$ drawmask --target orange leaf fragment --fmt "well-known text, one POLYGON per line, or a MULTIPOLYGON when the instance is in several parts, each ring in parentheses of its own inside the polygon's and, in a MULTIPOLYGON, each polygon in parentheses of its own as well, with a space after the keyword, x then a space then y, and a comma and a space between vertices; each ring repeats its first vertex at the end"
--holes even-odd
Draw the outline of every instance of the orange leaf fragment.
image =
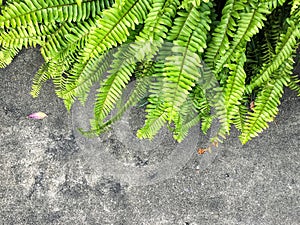
POLYGON ((206 148, 199 148, 197 151, 197 153, 201 155, 208 151, 208 149, 206 148))

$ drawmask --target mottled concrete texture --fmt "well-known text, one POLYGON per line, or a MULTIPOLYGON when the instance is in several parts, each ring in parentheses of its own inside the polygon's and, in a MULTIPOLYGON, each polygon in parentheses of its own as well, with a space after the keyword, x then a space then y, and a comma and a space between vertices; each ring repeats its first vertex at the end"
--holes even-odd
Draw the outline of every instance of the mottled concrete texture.
MULTIPOLYGON (((233 131, 231 137, 224 142, 212 157, 197 155, 193 145, 187 145, 187 156, 173 154, 176 144, 164 136, 157 140, 155 147, 145 144, 145 148, 137 148, 137 143, 123 136, 128 128, 137 129, 129 121, 139 121, 141 117, 130 115, 126 130, 120 125, 101 139, 94 140, 99 142, 99 151, 87 142, 79 141, 79 135, 73 128, 72 115, 67 113, 62 103, 55 95, 51 83, 46 83, 39 98, 34 99, 29 95, 32 78, 43 60, 37 49, 29 49, 21 52, 10 66, 0 71, 0 220, 1 225, 53 224, 58 225, 104 225, 108 224, 121 225, 195 225, 218 224, 300 225, 300 165, 299 139, 300 100, 293 91, 286 91, 275 123, 270 124, 270 128, 245 146, 241 145, 237 139, 238 133, 233 131), (49 115, 45 120, 29 120, 26 116, 35 111, 43 111, 49 115), (107 162, 108 158, 101 158, 101 150, 106 152, 117 164, 107 162), (172 154, 173 158, 168 159, 168 163, 163 164, 165 158, 172 154), (117 173, 124 173, 120 177, 117 173), (149 172, 147 168, 154 169, 149 172)), ((204 143, 195 143, 199 146, 204 143)))

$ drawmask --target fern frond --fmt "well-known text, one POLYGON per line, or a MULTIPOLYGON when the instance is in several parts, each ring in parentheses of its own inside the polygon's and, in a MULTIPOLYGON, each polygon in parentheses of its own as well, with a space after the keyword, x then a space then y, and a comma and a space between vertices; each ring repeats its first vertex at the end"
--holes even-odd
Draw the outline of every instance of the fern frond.
POLYGON ((223 104, 216 107, 218 109, 225 108, 221 110, 217 110, 217 115, 221 122, 220 135, 223 136, 226 134, 229 134, 230 128, 234 115, 238 114, 239 109, 240 101, 244 93, 245 86, 246 74, 243 67, 246 60, 246 57, 244 53, 240 54, 236 54, 235 58, 236 64, 227 64, 226 67, 228 67, 230 71, 227 80, 226 85, 223 92, 224 94, 224 102, 219 100, 219 104, 223 104))
POLYGON ((146 14, 150 8, 149 2, 145 0, 127 0, 124 4, 120 10, 115 4, 112 8, 102 11, 102 18, 97 21, 97 28, 93 28, 88 38, 86 46, 83 51, 81 60, 84 62, 88 60, 92 57, 103 53, 112 47, 122 43, 126 41, 128 36, 130 35, 129 28, 133 29, 146 18, 146 14))
POLYGON ((37 97, 38 93, 39 93, 39 89, 46 80, 42 79, 39 79, 39 77, 47 78, 52 80, 55 87, 55 91, 58 97, 63 98, 65 101, 65 106, 69 109, 68 107, 71 100, 72 99, 65 99, 63 94, 69 86, 73 84, 76 80, 70 78, 72 77, 69 73, 69 69, 76 59, 77 54, 76 50, 76 46, 75 49, 71 49, 67 52, 62 54, 55 57, 50 60, 46 61, 47 67, 38 72, 37 77, 34 81, 33 87, 31 93, 33 97, 37 97))
POLYGON ((117 45, 125 42, 130 34, 129 28, 134 30, 136 26, 144 20, 146 16, 146 14, 150 8, 149 2, 145 0, 129 0, 124 2, 121 7, 116 3, 112 8, 102 11, 102 18, 98 19, 96 22, 97 27, 92 27, 84 47, 80 52, 80 56, 77 63, 73 67, 72 73, 75 77, 79 77, 81 73, 85 70, 88 65, 90 60, 95 57, 98 57, 105 52, 113 47, 116 47, 117 45))
POLYGON ((289 83, 288 82, 288 86, 290 89, 295 91, 298 92, 298 96, 300 96, 300 80, 298 75, 295 75, 290 77, 291 79, 289 83))
POLYGON ((152 78, 151 82, 149 86, 149 95, 148 100, 149 104, 147 104, 145 112, 147 113, 146 118, 145 124, 142 128, 138 130, 137 135, 138 138, 148 138, 152 139, 159 130, 163 127, 167 120, 166 113, 160 109, 162 109, 162 91, 164 75, 164 63, 166 58, 172 55, 172 51, 171 50, 173 46, 171 43, 167 42, 162 46, 156 59, 154 66, 154 71, 151 76, 152 78))
POLYGON ((158 48, 162 45, 163 37, 165 37, 168 30, 168 26, 171 26, 171 22, 169 16, 173 17, 175 14, 178 1, 173 1, 171 5, 169 1, 153 1, 153 8, 149 11, 149 16, 145 22, 145 26, 137 37, 136 41, 129 45, 121 59, 113 62, 112 68, 109 72, 111 78, 115 76, 115 83, 111 80, 107 79, 99 90, 99 96, 105 96, 107 98, 97 99, 95 106, 95 119, 99 122, 105 118, 113 107, 116 102, 120 97, 122 93, 122 89, 125 87, 135 68, 137 62, 140 62, 146 58, 151 60, 158 50, 158 48))
POLYGON ((66 82, 67 74, 65 74, 65 72, 68 67, 64 60, 53 60, 49 62, 48 63, 48 68, 46 72, 47 73, 51 74, 51 78, 54 85, 57 96, 62 97, 61 94, 62 91, 65 90, 66 86, 66 82))
POLYGON ((183 0, 181 4, 181 7, 185 9, 186 10, 190 10, 192 6, 193 7, 198 7, 200 6, 202 2, 208 3, 210 1, 208 0, 203 0, 205 1, 201 0, 183 0))
POLYGON ((201 117, 198 113, 194 112, 193 111, 191 108, 192 104, 190 104, 190 100, 187 100, 183 105, 181 109, 181 111, 184 113, 179 112, 178 116, 175 120, 174 118, 175 126, 175 128, 173 132, 173 138, 179 142, 180 142, 187 136, 190 129, 196 125, 199 125, 200 119, 201 121, 201 117), (191 114, 187 114, 186 112, 187 111, 191 114))
POLYGON ((278 8, 278 6, 282 6, 286 1, 287 0, 265 0, 265 2, 268 6, 270 11, 272 11, 274 9, 278 8))
POLYGON ((68 85, 67 85, 65 90, 62 91, 61 95, 65 102, 67 109, 70 109, 76 98, 80 98, 78 99, 82 102, 80 103, 85 103, 86 100, 91 87, 102 79, 104 72, 108 69, 110 64, 111 64, 112 60, 113 51, 109 52, 104 54, 99 57, 94 59, 90 61, 91 63, 87 66, 85 71, 82 72, 81 76, 77 79, 75 79, 73 83, 71 81, 70 83, 70 78, 67 78, 68 85))
POLYGON ((166 59, 165 68, 166 73, 162 90, 163 94, 162 99, 167 103, 165 106, 168 113, 169 120, 171 121, 173 118, 179 111, 183 103, 185 102, 188 95, 192 88, 200 77, 199 67, 201 66, 200 59, 198 55, 189 51, 187 47, 172 47, 173 56, 166 59))
POLYGON ((57 55, 61 50, 62 49, 66 46, 68 41, 65 37, 67 35, 71 32, 73 26, 75 26, 71 23, 65 22, 61 23, 60 23, 59 27, 51 34, 47 36, 46 42, 42 45, 41 52, 46 61, 49 61, 57 55))
POLYGON ((300 0, 293 0, 291 12, 291 14, 294 14, 296 10, 299 10, 300 4, 300 0))
MULTIPOLYGON (((63 98, 63 97, 62 93, 65 91, 68 86, 65 84, 69 83, 67 82, 68 74, 65 72, 68 70, 69 66, 68 62, 70 62, 70 60, 67 56, 67 58, 54 60, 48 61, 50 62, 45 62, 43 65, 38 71, 35 76, 33 80, 33 86, 32 84, 31 95, 36 98, 39 94, 40 90, 42 86, 46 81, 51 79, 54 85, 56 94, 60 97, 63 98)), ((68 105, 66 101, 65 102, 65 106, 67 107, 68 105)))
MULTIPOLYGON (((199 79, 201 62, 198 53, 202 53, 204 48, 206 47, 206 36, 210 21, 209 15, 207 12, 211 4, 203 4, 199 8, 191 7, 190 11, 182 11, 178 12, 179 17, 175 19, 174 25, 168 36, 168 40, 173 41, 174 45, 171 48, 172 56, 165 56, 165 61, 158 73, 161 80, 161 87, 154 87, 154 93, 150 94, 149 103, 146 110, 147 112, 146 121, 144 127, 138 131, 138 138, 151 138, 164 124, 166 120, 170 121, 177 121, 179 124, 188 112, 182 108, 192 88, 199 79)), ((180 139, 187 133, 182 130, 182 132, 178 132, 174 137, 180 139)))
POLYGON ((150 141, 165 124, 167 121, 167 114, 164 110, 164 107, 161 105, 157 105, 149 104, 148 103, 147 108, 145 111, 148 113, 146 117, 146 121, 145 124, 142 128, 137 131, 137 137, 141 139, 144 138, 150 139, 150 141))
POLYGON ((173 55, 166 58, 164 73, 164 85, 162 89, 163 94, 162 101, 166 102, 165 109, 168 113, 169 121, 172 121, 176 116, 187 97, 194 86, 201 76, 199 68, 201 67, 201 61, 199 55, 196 53, 202 53, 206 45, 206 37, 209 27, 210 20, 208 12, 210 5, 206 4, 202 4, 200 8, 192 7, 189 12, 179 12, 180 17, 175 19, 175 25, 171 31, 169 36, 169 40, 174 40, 174 46, 172 49, 173 55), (189 30, 193 30, 190 35, 186 35, 189 30))
POLYGON ((267 18, 268 19, 265 24, 266 25, 264 31, 265 37, 270 43, 274 51, 272 52, 275 52, 275 48, 277 44, 280 39, 280 35, 286 31, 288 25, 285 21, 286 19, 286 15, 289 13, 290 9, 288 5, 284 5, 284 6, 276 8, 267 18))
POLYGON ((206 133, 210 126, 212 121, 211 118, 212 118, 210 108, 210 104, 205 95, 203 90, 197 85, 187 99, 187 100, 182 106, 177 118, 174 121, 175 125, 174 134, 174 139, 180 142, 188 135, 189 130, 193 127, 197 125, 201 122, 201 128, 204 133, 206 133))
POLYGON ((206 60, 205 61, 211 69, 214 67, 215 63, 221 56, 225 54, 228 49, 230 48, 229 43, 229 37, 233 37, 236 30, 237 25, 236 20, 238 20, 240 11, 244 10, 244 5, 246 2, 246 0, 241 1, 233 0, 228 0, 225 5, 222 11, 222 17, 220 22, 214 30, 212 34, 212 38, 208 45, 205 56, 206 60))
POLYGON ((285 21, 286 15, 289 13, 290 9, 286 4, 284 6, 276 8, 271 14, 267 16, 267 20, 263 29, 255 36, 251 40, 247 45, 247 61, 245 66, 245 70, 248 75, 247 83, 250 78, 259 74, 261 69, 264 65, 273 63, 273 59, 275 55, 275 49, 277 45, 280 40, 280 34, 285 33, 288 27, 285 21))
POLYGON ((139 35, 137 37, 137 43, 142 43, 143 41, 147 41, 151 43, 152 44, 157 45, 156 41, 157 42, 161 44, 167 36, 168 30, 172 25, 172 20, 175 16, 177 11, 177 7, 179 6, 179 1, 177 0, 173 1, 165 0, 153 0, 152 7, 145 21, 145 24, 143 29, 139 35))
POLYGON ((206 64, 202 63, 204 64, 202 68, 199 70, 201 70, 201 74, 202 76, 195 88, 194 88, 192 93, 196 94, 195 95, 194 99, 195 98, 194 102, 195 106, 199 113, 201 117, 201 129, 204 134, 206 134, 208 130, 211 126, 213 120, 215 116, 216 116, 214 111, 213 113, 213 109, 216 105, 218 101, 218 96, 220 95, 218 87, 219 87, 219 83, 212 71, 209 68, 206 64))
POLYGON ((94 0, 82 0, 81 6, 80 4, 79 6, 75 0, 46 1, 30 0, 19 1, 10 2, 6 6, 2 11, 0 18, 0 27, 11 27, 13 28, 25 26, 26 27, 33 24, 40 23, 46 24, 56 22, 62 22, 66 21, 71 22, 76 22, 84 20, 90 17, 95 17, 97 13, 101 12, 105 8, 111 7, 113 1, 109 0, 100 1, 94 0))
POLYGON ((38 96, 43 85, 46 81, 51 79, 51 75, 52 74, 48 73, 48 63, 44 63, 39 69, 35 75, 33 79, 33 83, 32 85, 30 94, 35 98, 38 96))
POLYGON ((141 76, 137 75, 138 77, 134 85, 130 91, 131 92, 127 95, 130 97, 125 96, 125 100, 121 99, 120 107, 114 115, 109 119, 102 124, 98 124, 100 123, 95 118, 91 123, 91 130, 90 132, 94 133, 99 134, 106 130, 114 123, 119 120, 126 111, 131 107, 136 105, 139 101, 147 96, 149 85, 151 81, 151 77, 148 75, 151 74, 152 67, 152 63, 149 64, 151 65, 148 65, 140 71, 138 72, 142 72, 141 76))
POLYGON ((249 111, 248 106, 248 100, 244 95, 240 101, 240 103, 237 107, 239 108, 234 112, 232 119, 232 123, 242 134, 244 131, 245 123, 247 115, 249 111))
POLYGON ((278 111, 278 106, 280 103, 280 99, 282 95, 284 86, 288 86, 291 80, 291 75, 293 67, 291 66, 291 62, 293 62, 293 58, 294 57, 290 56, 287 61, 284 62, 273 74, 270 80, 264 85, 262 89, 257 95, 254 105, 253 112, 250 112, 246 120, 243 132, 240 136, 242 143, 245 143, 268 127, 268 122, 272 122, 278 111))
POLYGON ((240 141, 244 144, 251 139, 256 136, 261 132, 268 127, 268 122, 271 122, 278 113, 278 105, 280 104, 280 100, 278 100, 282 97, 283 91, 283 86, 286 82, 286 76, 281 78, 275 79, 266 84, 262 91, 258 93, 257 97, 255 100, 255 105, 252 112, 250 112, 245 123, 244 132, 240 136, 240 141))
POLYGON ((65 89, 65 83, 66 77, 64 73, 66 69, 65 64, 61 61, 49 61, 51 62, 46 62, 43 64, 35 75, 33 82, 32 88, 30 93, 34 98, 38 96, 41 88, 46 81, 51 79, 53 82, 55 89, 56 95, 60 96, 61 91, 65 89))
POLYGON ((259 58, 261 58, 260 63, 259 61, 257 65, 261 65, 266 64, 271 62, 274 56, 275 52, 273 47, 267 38, 265 37, 264 41, 261 45, 261 48, 258 50, 261 50, 262 56, 259 58))
MULTIPOLYGON (((172 55, 168 57, 169 51, 163 59, 164 63, 157 63, 157 81, 158 85, 151 88, 152 92, 149 99, 150 103, 147 108, 147 118, 144 127, 138 131, 138 137, 143 138, 151 137, 151 136, 156 134, 151 134, 152 130, 156 132, 161 128, 168 117, 168 121, 183 121, 187 110, 182 110, 182 106, 187 98, 192 88, 199 79, 201 62, 199 56, 206 47, 206 34, 208 33, 210 20, 209 15, 209 10, 212 5, 203 3, 199 8, 195 7, 191 7, 190 11, 179 11, 178 16, 175 20, 174 25, 167 38, 168 40, 173 41, 174 46, 171 46, 171 51, 172 55), (166 113, 159 113, 162 109, 163 108, 166 113), (164 103, 168 101, 168 105, 164 103)), ((173 136, 180 138, 181 134, 173 136)), ((187 132, 182 132, 183 136, 187 132)), ((160 51, 160 55, 162 55, 162 51, 160 51)))
POLYGON ((114 106, 122 94, 124 89, 130 80, 132 75, 135 68, 135 64, 123 64, 123 62, 126 62, 127 54, 128 54, 127 50, 130 46, 123 45, 118 51, 115 55, 115 60, 114 64, 118 64, 122 71, 118 71, 118 68, 114 68, 108 72, 110 73, 105 80, 101 84, 96 97, 95 107, 94 112, 95 116, 95 120, 101 123, 114 107, 114 106))
POLYGON ((270 14, 271 12, 269 11, 267 6, 263 3, 259 3, 257 7, 258 8, 253 7, 247 12, 240 13, 240 19, 238 23, 238 28, 234 37, 232 43, 230 47, 226 52, 224 56, 223 56, 218 60, 216 64, 215 69, 216 74, 220 72, 223 69, 224 65, 228 63, 232 58, 231 58, 234 53, 237 49, 241 48, 245 48, 247 42, 262 28, 266 19, 266 15, 270 14))
POLYGON ((270 77, 272 73, 280 67, 284 62, 286 60, 292 55, 293 51, 295 51, 297 44, 297 39, 299 39, 300 38, 299 21, 297 21, 287 20, 291 27, 288 27, 287 32, 280 37, 280 43, 276 46, 275 53, 273 60, 269 63, 264 65, 261 70, 259 74, 258 74, 252 78, 250 84, 246 86, 246 91, 247 93, 251 93, 254 88, 261 85, 262 83, 267 81, 270 77))
POLYGON ((57 34, 48 37, 47 42, 41 49, 41 54, 45 57, 47 61, 53 59, 58 59, 58 58, 62 59, 84 47, 87 38, 92 28, 92 27, 96 27, 95 20, 99 18, 98 16, 82 22, 69 25, 69 23, 64 23, 68 27, 59 31, 55 33, 57 34), (58 42, 56 39, 62 39, 59 44, 56 45, 54 44, 58 42), (64 32, 67 30, 69 32, 64 32), (54 46, 52 47, 53 43, 54 46))
POLYGON ((65 106, 69 111, 77 96, 83 104, 87 98, 87 94, 94 82, 96 82, 100 80, 103 73, 108 67, 111 61, 110 58, 114 51, 104 54, 99 57, 94 58, 90 60, 81 72, 80 76, 73 72, 74 70, 74 64, 77 60, 79 56, 79 50, 83 47, 87 37, 89 35, 91 27, 96 26, 93 18, 81 23, 77 23, 76 27, 72 26, 58 31, 55 35, 52 35, 48 42, 41 49, 42 53, 47 60, 50 60, 50 64, 53 64, 61 68, 60 73, 56 73, 53 77, 53 82, 56 88, 56 92, 60 97, 64 99, 65 106), (54 44, 59 40, 60 40, 60 44, 54 44))
POLYGON ((0 34, 0 45, 10 48, 19 48, 26 47, 26 48, 30 46, 35 47, 38 45, 43 45, 46 40, 47 36, 54 32, 57 28, 58 27, 54 24, 50 24, 47 26, 43 25, 33 24, 32 26, 28 27, 23 26, 21 27, 17 27, 14 29, 6 29, 9 31, 2 31, 0 34))
POLYGON ((110 112, 114 107, 119 99, 121 98, 123 91, 126 87, 130 80, 136 66, 132 64, 124 65, 121 64, 122 68, 122 74, 118 71, 114 70, 110 70, 109 73, 108 77, 102 82, 101 83, 100 87, 97 92, 94 113, 95 121, 98 121, 99 124, 103 123, 103 121, 107 115, 109 115, 110 112))
POLYGON ((0 68, 3 68, 10 64, 15 56, 17 55, 20 50, 19 48, 10 48, 0 47, 0 68))
MULTIPOLYGON (((167 35, 169 29, 172 25, 172 20, 176 14, 177 8, 179 4, 178 0, 173 1, 165 0, 154 0, 150 11, 145 21, 145 24, 141 32, 137 35, 134 43, 132 43, 130 51, 134 58, 134 61, 141 62, 145 59, 149 60, 153 60, 153 58, 162 46, 167 35)), ((133 61, 130 58, 129 61, 133 61)))

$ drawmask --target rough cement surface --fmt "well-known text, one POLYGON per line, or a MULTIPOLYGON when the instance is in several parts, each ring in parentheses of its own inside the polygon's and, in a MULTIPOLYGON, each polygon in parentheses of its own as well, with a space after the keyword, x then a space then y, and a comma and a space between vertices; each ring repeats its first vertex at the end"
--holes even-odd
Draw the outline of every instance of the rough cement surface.
MULTIPOLYGON (((132 185, 106 173, 101 174, 92 163, 91 158, 76 142, 77 136, 73 129, 71 115, 67 113, 62 103, 55 95, 51 83, 45 85, 39 98, 34 99, 29 95, 32 77, 43 61, 37 49, 29 49, 21 52, 10 66, 0 71, 0 220, 1 225, 45 224, 66 225, 82 224, 93 225, 99 224, 130 225, 174 225, 239 224, 273 224, 296 225, 300 224, 300 165, 299 139, 300 100, 292 91, 286 91, 276 122, 271 124, 268 130, 244 146, 239 143, 237 132, 233 131, 231 135, 217 151, 219 152, 214 160, 203 161, 203 155, 192 154, 189 160, 174 176, 156 183, 142 186, 132 185), (26 119, 27 114, 41 110, 49 115, 46 119, 39 121, 26 119)), ((124 145, 117 137, 111 136, 106 143, 108 152, 122 164, 131 162, 136 169, 145 167, 145 159, 156 165, 167 155, 158 147, 152 153, 136 150, 132 152, 124 151, 124 145)), ((172 154, 170 148, 167 154, 172 154)))

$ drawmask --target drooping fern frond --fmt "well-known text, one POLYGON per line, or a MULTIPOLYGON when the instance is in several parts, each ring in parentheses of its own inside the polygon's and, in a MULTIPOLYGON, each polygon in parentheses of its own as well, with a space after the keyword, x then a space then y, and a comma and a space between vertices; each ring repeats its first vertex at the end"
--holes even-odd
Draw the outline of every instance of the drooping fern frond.
POLYGON ((220 99, 218 97, 221 92, 218 92, 219 84, 211 70, 208 68, 204 62, 202 62, 203 67, 200 68, 201 78, 191 92, 182 107, 178 115, 177 120, 175 120, 174 138, 180 141, 184 139, 188 134, 189 130, 200 122, 201 130, 205 135, 211 126, 215 117, 213 113, 213 109, 216 105, 216 101, 220 99))
POLYGON ((95 118, 100 124, 113 108, 118 99, 121 97, 122 91, 125 87, 133 73, 137 63, 141 62, 145 59, 152 59, 163 42, 163 37, 165 37, 168 30, 168 26, 171 26, 169 18, 164 14, 173 15, 174 17, 177 1, 167 2, 169 1, 153 1, 153 8, 149 11, 150 18, 156 17, 155 23, 151 20, 146 19, 145 24, 134 42, 123 46, 116 56, 117 60, 114 60, 109 71, 109 76, 102 84, 99 90, 99 97, 95 104, 95 118), (142 37, 149 41, 141 41, 142 37))
POLYGON ((288 85, 289 88, 293 90, 298 92, 298 96, 300 96, 300 80, 298 76, 292 76, 290 81, 288 85))
POLYGON ((42 87, 45 82, 51 79, 52 74, 51 74, 48 72, 49 66, 47 63, 44 63, 39 69, 35 75, 33 79, 33 83, 31 88, 32 88, 30 93, 33 97, 37 97, 39 94, 42 87))
POLYGON ((243 98, 239 100, 240 104, 236 107, 238 107, 234 114, 233 113, 232 120, 232 124, 242 133, 244 133, 245 123, 247 115, 249 111, 249 106, 247 105, 252 103, 248 103, 248 98, 245 96, 243 96, 243 98))
MULTIPOLYGON (((173 41, 174 46, 171 48, 172 55, 165 58, 164 68, 162 76, 164 85, 162 86, 161 97, 158 97, 159 101, 154 104, 159 105, 160 110, 164 108, 164 117, 158 114, 153 115, 162 118, 167 118, 169 122, 174 121, 178 121, 179 112, 183 112, 181 109, 189 94, 201 76, 199 68, 201 67, 201 63, 200 54, 206 46, 206 35, 208 32, 210 19, 209 18, 209 7, 212 5, 203 3, 200 7, 191 7, 189 11, 179 11, 178 13, 179 17, 174 21, 174 25, 168 36, 168 40, 173 41), (189 30, 193 30, 193 32, 188 32, 189 30)), ((149 120, 151 122, 156 119, 149 116, 144 124, 146 128, 149 120)), ((148 133, 143 127, 143 131, 139 132, 139 137, 143 137, 143 132, 148 133)), ((159 129, 153 129, 150 125, 149 129, 157 130, 159 129)), ((155 111, 157 107, 153 107, 155 111)), ((157 124, 161 125, 162 123, 157 124)))
POLYGON ((172 51, 173 44, 166 42, 160 49, 159 53, 156 58, 152 75, 152 81, 149 86, 149 92, 148 103, 145 112, 147 113, 146 117, 147 121, 143 127, 137 131, 137 137, 141 138, 145 138, 152 139, 159 130, 164 126, 167 121, 167 117, 166 112, 162 110, 161 100, 164 75, 164 65, 165 59, 171 55, 172 51))
POLYGON ((204 89, 199 86, 201 85, 197 85, 191 94, 188 96, 187 101, 183 104, 175 121, 174 138, 179 141, 181 141, 187 136, 190 129, 200 123, 201 123, 201 129, 203 133, 206 133, 210 126, 212 121, 211 110, 211 106, 209 101, 205 95, 204 89))
POLYGON ((84 20, 89 17, 93 17, 100 11, 110 5, 111 5, 111 1, 107 0, 103 1, 89 0, 82 0, 80 5, 74 0, 47 1, 30 0, 32 1, 17 1, 9 2, 6 7, 2 10, 0 20, 0 27, 9 27, 13 28, 25 26, 24 27, 39 23, 46 24, 56 22, 76 22, 84 20))
POLYGON ((281 35, 280 40, 280 41, 277 45, 275 50, 275 54, 272 60, 269 64, 265 64, 258 75, 252 78, 251 83, 246 87, 247 93, 251 93, 254 88, 261 85, 264 82, 268 80, 272 73, 280 67, 284 62, 286 60, 291 56, 297 45, 297 40, 300 36, 299 26, 300 28, 299 18, 297 18, 297 21, 290 20, 286 20, 290 26, 288 28, 286 33, 281 35))
POLYGON ((241 100, 244 94, 245 86, 246 74, 243 67, 246 60, 246 57, 244 53, 240 54, 236 54, 235 58, 235 62, 226 65, 229 69, 229 74, 227 79, 226 84, 222 93, 225 97, 221 97, 216 108, 218 109, 217 112, 218 117, 221 123, 221 127, 219 131, 219 135, 223 137, 227 134, 229 134, 230 129, 234 119, 235 115, 239 115, 239 109, 240 111, 239 105, 241 104, 240 100, 241 100))
POLYGON ((96 83, 100 81, 103 76, 105 72, 109 67, 109 66, 112 61, 112 56, 113 52, 109 52, 104 54, 100 57, 94 60, 92 60, 88 67, 86 67, 88 72, 84 71, 81 75, 74 83, 70 83, 66 89, 62 93, 62 95, 65 101, 67 108, 70 109, 72 105, 76 98, 80 98, 78 99, 84 104, 86 100, 91 87, 96 83))
POLYGON ((258 95, 255 101, 255 107, 253 108, 253 112, 250 112, 245 123, 243 132, 240 136, 241 142, 244 144, 252 138, 256 136, 264 129, 268 128, 268 122, 271 122, 278 113, 278 106, 280 103, 280 99, 283 93, 283 86, 288 82, 287 77, 282 77, 273 80, 266 84, 262 91, 258 95))
POLYGON ((288 86, 291 81, 292 77, 291 76, 293 68, 293 58, 291 55, 272 75, 270 79, 258 93, 255 100, 255 104, 253 108, 253 112, 250 112, 245 122, 244 130, 240 137, 242 143, 246 143, 248 141, 252 138, 256 136, 264 129, 268 128, 268 122, 273 121, 278 112, 278 106, 280 103, 280 99, 283 93, 283 87, 288 86))
POLYGON ((93 135, 97 134, 101 134, 102 132, 106 130, 114 123, 119 120, 122 116, 129 108, 134 106, 141 100, 146 97, 147 97, 148 88, 151 81, 151 77, 149 75, 152 71, 153 67, 153 63, 151 62, 150 64, 146 63, 141 67, 145 67, 140 69, 136 73, 137 79, 130 91, 130 93, 125 96, 125 100, 121 99, 120 106, 117 111, 113 116, 106 121, 101 123, 99 123, 99 121, 96 117, 92 120, 91 125, 91 130, 86 133, 88 133, 93 135))
POLYGON ((22 26, 14 29, 9 29, 9 31, 2 31, 0 34, 0 44, 5 47, 14 48, 19 48, 32 46, 36 47, 38 45, 43 45, 47 37, 47 35, 49 35, 54 32, 57 28, 57 26, 53 24, 51 24, 48 26, 33 24, 31 28, 31 29, 22 26))
POLYGON ((3 68, 10 64, 15 56, 17 55, 20 49, 18 48, 10 48, 2 47, 1 45, 0 52, 0 68, 3 68))
MULTIPOLYGON (((95 21, 95 25, 90 27, 90 31, 84 45, 79 52, 76 60, 72 66, 68 82, 72 85, 83 74, 89 74, 95 72, 90 68, 94 68, 94 63, 99 61, 94 59, 100 56, 113 47, 116 47, 118 43, 120 44, 126 41, 130 33, 129 29, 134 29, 144 19, 146 13, 150 7, 147 1, 143 0, 131 1, 125 1, 121 8, 116 2, 111 8, 104 10, 101 14, 101 18, 97 18, 95 21), (120 18, 114 16, 119 14, 120 18)), ((75 95, 72 96, 72 92, 68 92, 68 95, 64 95, 65 101, 69 107, 72 105, 75 95)))
POLYGON ((226 63, 230 62, 231 56, 234 55, 235 51, 239 48, 244 48, 247 42, 250 41, 251 37, 258 33, 259 29, 260 29, 264 26, 264 22, 266 19, 266 15, 270 14, 270 12, 266 4, 262 3, 258 3, 260 4, 255 5, 252 7, 246 7, 249 9, 245 12, 243 12, 238 15, 240 15, 240 19, 237 26, 238 26, 237 30, 229 49, 226 51, 225 55, 220 58, 217 62, 215 68, 216 73, 219 73, 223 68, 226 63))
POLYGON ((47 65, 43 69, 38 72, 34 80, 34 84, 31 92, 33 96, 37 96, 42 85, 47 79, 53 79, 59 97, 63 96, 59 93, 65 88, 67 77, 64 72, 69 69, 71 64, 77 57, 76 51, 82 48, 84 41, 81 40, 81 34, 87 31, 82 28, 87 28, 86 24, 90 24, 94 19, 88 17, 95 17, 102 10, 111 6, 113 2, 109 1, 84 1, 82 5, 78 6, 74 1, 55 1, 40 3, 36 1, 7 1, 6 10, 0 18, 6 31, 1 34, 0 41, 1 45, 13 48, 19 48, 38 45, 41 46, 41 51, 45 59, 47 65), (79 37, 74 44, 74 42, 74 36, 79 37), (24 7, 23 10, 16 12, 20 7, 24 7), (14 27, 13 23, 20 24, 14 27), (88 19, 90 21, 82 21, 88 19))
POLYGON ((114 70, 109 70, 110 74, 107 77, 102 83, 97 95, 97 99, 95 103, 95 117, 99 122, 103 121, 113 108, 117 101, 122 95, 122 91, 130 81, 130 77, 134 70, 135 66, 129 64, 125 66, 122 62, 126 61, 127 55, 126 49, 130 46, 122 46, 119 50, 115 55, 116 59, 120 64, 120 68, 122 68, 122 74, 118 73, 118 71, 114 70))
POLYGON ((222 11, 222 17, 220 22, 212 34, 212 39, 209 44, 206 50, 206 62, 212 69, 215 65, 215 64, 220 57, 225 54, 229 47, 230 40, 228 39, 233 37, 236 30, 237 24, 236 20, 240 19, 239 18, 239 14, 244 8, 245 1, 228 0, 225 5, 222 11))
POLYGON ((84 48, 82 49, 80 59, 77 67, 84 69, 90 59, 97 56, 102 54, 109 49, 125 42, 130 34, 129 29, 130 28, 134 30, 136 26, 142 22, 146 17, 146 15, 150 7, 149 2, 145 0, 129 0, 124 2, 124 5, 120 8, 117 3, 111 8, 103 11, 101 15, 102 17, 96 21, 96 27, 92 27, 84 48))

